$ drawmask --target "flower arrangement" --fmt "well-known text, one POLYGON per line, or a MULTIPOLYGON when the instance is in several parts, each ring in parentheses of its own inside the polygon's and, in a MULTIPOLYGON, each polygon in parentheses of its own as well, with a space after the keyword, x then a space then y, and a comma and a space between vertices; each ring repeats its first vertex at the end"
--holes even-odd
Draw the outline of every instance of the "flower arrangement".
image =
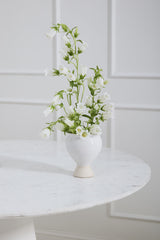
POLYGON ((90 75, 88 75, 88 68, 79 64, 79 56, 84 52, 87 47, 87 43, 79 39, 79 34, 77 26, 70 29, 67 25, 63 24, 57 24, 52 26, 50 32, 46 35, 50 38, 53 38, 58 32, 63 34, 64 47, 62 51, 63 59, 71 68, 61 65, 58 69, 53 68, 52 74, 53 76, 64 77, 67 79, 69 85, 68 89, 58 91, 54 96, 50 104, 44 112, 44 115, 47 117, 51 112, 60 110, 61 114, 56 121, 52 121, 47 123, 47 127, 43 129, 42 133, 41 133, 43 137, 49 137, 55 128, 60 131, 64 132, 64 134, 68 133, 75 134, 79 135, 81 138, 85 138, 90 135, 99 135, 103 132, 100 127, 100 123, 111 118, 112 110, 112 105, 109 101, 110 97, 108 93, 103 91, 108 81, 104 80, 102 73, 102 69, 97 66, 94 68, 90 68, 90 75))

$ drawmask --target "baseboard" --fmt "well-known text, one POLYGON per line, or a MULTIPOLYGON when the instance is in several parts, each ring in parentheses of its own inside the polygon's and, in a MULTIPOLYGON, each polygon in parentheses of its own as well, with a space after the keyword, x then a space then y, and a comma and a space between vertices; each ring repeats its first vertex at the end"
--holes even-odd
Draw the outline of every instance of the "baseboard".
POLYGON ((105 237, 93 236, 87 236, 83 235, 85 236, 70 233, 59 231, 54 230, 50 231, 37 230, 36 233, 38 239, 36 240, 106 240, 106 238, 105 237))

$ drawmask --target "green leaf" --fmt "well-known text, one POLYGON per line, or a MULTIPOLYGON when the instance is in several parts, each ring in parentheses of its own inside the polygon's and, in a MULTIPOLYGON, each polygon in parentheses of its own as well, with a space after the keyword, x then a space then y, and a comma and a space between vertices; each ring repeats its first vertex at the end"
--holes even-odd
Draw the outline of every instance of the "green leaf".
POLYGON ((61 103, 59 105, 62 109, 64 105, 65 104, 61 103))
POLYGON ((90 87, 88 86, 89 89, 92 96, 94 96, 94 90, 90 87))
POLYGON ((94 71, 96 70, 93 68, 89 68, 94 71))
POLYGON ((81 54, 82 52, 82 51, 78 46, 78 54, 81 54))
POLYGON ((85 114, 84 114, 81 116, 86 117, 90 119, 92 119, 89 115, 85 114))
POLYGON ((75 28, 74 35, 75 39, 76 38, 79 36, 78 29, 79 28, 75 28))
POLYGON ((79 39, 76 41, 79 42, 83 44, 83 41, 79 39))
POLYGON ((72 87, 77 86, 74 81, 70 81, 70 87, 74 88, 72 87))
POLYGON ((72 56, 74 55, 74 53, 72 49, 71 48, 68 52, 69 55, 72 56))
POLYGON ((84 79, 86 75, 84 75, 80 74, 80 79, 84 79))
POLYGON ((69 61, 69 56, 67 55, 65 56, 64 57, 63 59, 66 61, 69 61))
POLYGON ((70 29, 66 26, 68 25, 62 24, 61 23, 62 29, 66 32, 70 29))
POLYGON ((64 90, 60 90, 60 91, 55 94, 58 95, 59 95, 61 99, 63 99, 63 95, 65 91, 64 90))
POLYGON ((60 75, 60 71, 59 70, 54 68, 53 76, 54 75, 55 76, 59 76, 60 75))
POLYGON ((53 29, 58 32, 59 32, 60 26, 59 22, 58 24, 55 24, 50 28, 53 29))
POLYGON ((69 48, 71 48, 71 43, 69 42, 68 41, 65 45, 69 48))
POLYGON ((50 107, 53 112, 55 108, 55 107, 56 106, 52 105, 50 107))
POLYGON ((77 28, 77 26, 73 27, 71 30, 73 33, 73 30, 77 28))

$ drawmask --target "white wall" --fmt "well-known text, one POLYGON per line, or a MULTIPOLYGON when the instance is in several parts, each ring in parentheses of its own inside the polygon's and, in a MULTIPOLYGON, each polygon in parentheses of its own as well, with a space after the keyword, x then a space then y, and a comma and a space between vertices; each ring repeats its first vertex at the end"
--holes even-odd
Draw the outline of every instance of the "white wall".
POLYGON ((159 26, 160 20, 160 2, 156 0, 67 0, 57 1, 59 9, 54 0, 40 1, 23 1, 17 0, 12 3, 8 1, 1 1, 0 6, 1 30, 0 47, 1 45, 0 64, 0 139, 17 138, 39 138, 39 132, 45 121, 42 114, 45 102, 49 100, 56 89, 62 88, 64 83, 43 76, 43 72, 46 66, 56 65, 57 61, 56 46, 55 42, 51 43, 44 37, 44 33, 48 30, 48 26, 60 15, 63 22, 71 26, 78 25, 82 39, 87 41, 89 46, 82 59, 83 64, 90 66, 100 65, 104 70, 104 75, 109 81, 109 90, 112 97, 112 101, 116 103, 116 117, 115 122, 112 126, 112 146, 121 149, 139 156, 149 163, 152 169, 152 179, 146 187, 132 196, 107 206, 105 205, 82 211, 61 215, 45 217, 36 219, 37 236, 39 240, 62 239, 77 239, 140 240, 160 240, 160 211, 159 171, 160 99, 159 91, 160 87, 160 45, 160 30, 159 26))

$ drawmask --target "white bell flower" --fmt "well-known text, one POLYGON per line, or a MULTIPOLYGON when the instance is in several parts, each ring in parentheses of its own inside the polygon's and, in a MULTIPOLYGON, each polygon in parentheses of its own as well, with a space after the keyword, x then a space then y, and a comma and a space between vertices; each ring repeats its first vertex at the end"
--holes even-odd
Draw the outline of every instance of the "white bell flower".
POLYGON ((74 121, 72 121, 67 118, 63 121, 70 127, 72 127, 74 125, 74 121))
POLYGON ((50 134, 51 136, 51 131, 47 128, 46 128, 42 130, 40 134, 42 138, 49 138, 50 134))
POLYGON ((108 104, 107 104, 103 106, 103 109, 106 113, 108 110, 108 104))
POLYGON ((88 67, 84 66, 81 66, 80 69, 79 74, 84 75, 86 75, 88 70, 88 67))
POLYGON ((86 106, 92 106, 92 97, 90 96, 88 96, 86 100, 86 106))
POLYGON ((43 112, 44 116, 47 117, 52 111, 53 110, 49 107, 47 107, 43 112))
POLYGON ((103 108, 103 109, 105 112, 104 111, 103 116, 104 120, 111 119, 109 118, 114 118, 113 114, 114 112, 113 113, 113 108, 114 104, 113 103, 110 103, 106 104, 103 108))
POLYGON ((103 110, 107 112, 108 111, 113 109, 113 104, 111 103, 107 103, 107 104, 103 106, 103 110))
POLYGON ((44 75, 47 76, 53 76, 53 71, 47 68, 44 70, 44 75))
POLYGON ((106 113, 102 113, 104 114, 102 115, 104 120, 106 120, 110 119, 110 113, 104 112, 106 113))
POLYGON ((68 106, 67 105, 66 110, 68 114, 68 115, 73 114, 74 114, 74 110, 73 106, 68 106))
POLYGON ((82 45, 80 46, 79 47, 79 48, 82 52, 85 51, 88 46, 88 44, 87 43, 83 41, 82 45))
POLYGON ((68 69, 65 67, 61 65, 59 68, 60 73, 63 74, 67 75, 68 73, 68 69))
POLYGON ((80 114, 84 114, 86 112, 86 108, 84 104, 82 103, 78 103, 77 105, 76 112, 80 114))
POLYGON ((71 73, 68 73, 67 78, 72 81, 75 81, 76 79, 75 75, 71 73))
POLYGON ((51 29, 46 35, 47 37, 51 39, 55 37, 56 33, 55 29, 51 29))
POLYGON ((54 96, 54 97, 51 102, 52 102, 52 103, 54 106, 59 104, 61 100, 60 96, 58 95, 54 96))
POLYGON ((88 81, 88 86, 93 89, 97 89, 96 85, 91 81, 93 81, 92 77, 90 77, 86 80, 88 81))
POLYGON ((93 124, 95 125, 92 125, 90 129, 90 133, 93 135, 100 135, 102 132, 101 127, 100 129, 99 125, 93 124))
POLYGON ((73 89, 72 88, 68 88, 68 89, 64 91, 68 94, 72 94, 73 93, 73 89))
POLYGON ((56 125, 56 129, 60 131, 63 131, 64 129, 64 124, 63 123, 57 122, 56 125))
POLYGON ((104 82, 103 78, 99 77, 96 82, 96 88, 100 88, 104 87, 104 82))
POLYGON ((76 133, 77 135, 81 135, 82 131, 82 127, 80 126, 79 125, 76 129, 76 133))
POLYGON ((110 96, 106 91, 105 93, 99 96, 98 101, 99 99, 101 103, 102 101, 102 103, 106 101, 106 100, 110 100, 110 96))
POLYGON ((56 112, 57 111, 61 109, 60 105, 56 105, 55 108, 56 112))
POLYGON ((64 42, 66 43, 70 42, 69 38, 65 35, 63 37, 64 42))
POLYGON ((85 138, 89 136, 89 134, 87 130, 83 130, 80 136, 82 137, 80 138, 85 138))
POLYGON ((92 77, 88 77, 90 78, 87 78, 88 86, 89 84, 89 87, 92 82, 92 77))

